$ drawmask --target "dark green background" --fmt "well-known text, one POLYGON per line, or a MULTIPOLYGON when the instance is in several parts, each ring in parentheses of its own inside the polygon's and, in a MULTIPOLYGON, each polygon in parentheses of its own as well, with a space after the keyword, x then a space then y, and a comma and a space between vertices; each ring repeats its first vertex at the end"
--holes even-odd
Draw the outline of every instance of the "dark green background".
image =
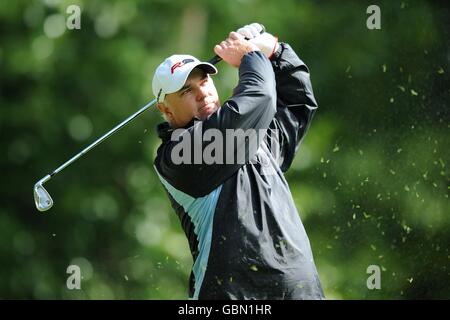
MULTIPOLYGON (((450 298, 449 249, 449 100, 450 90, 449 11, 442 2, 408 1, 272 1, 252 0, 230 1, 0 1, 0 135, 2 150, 1 160, 0 253, 0 298, 75 299, 187 299, 187 283, 192 261, 184 235, 152 167, 153 159, 158 142, 154 126, 163 119, 152 109, 45 184, 56 203, 50 211, 42 214, 35 209, 32 194, 33 184, 152 99, 151 82, 154 68, 166 57, 174 53, 189 53, 206 60, 213 55, 212 48, 231 31, 251 22, 261 22, 282 41, 289 42, 310 68, 315 94, 320 107, 302 147, 287 177, 302 220, 309 235, 315 259, 327 299, 379 299, 450 298), (77 3, 81 9, 81 30, 64 30, 66 7, 77 3), (381 7, 381 30, 368 30, 366 7, 375 3, 381 7), (72 264, 81 266, 81 290, 68 290, 66 268, 72 264), (381 290, 369 290, 366 285, 368 265, 378 265, 381 269, 381 290)), ((215 81, 223 101, 228 97, 237 79, 236 70, 221 62, 215 81)))

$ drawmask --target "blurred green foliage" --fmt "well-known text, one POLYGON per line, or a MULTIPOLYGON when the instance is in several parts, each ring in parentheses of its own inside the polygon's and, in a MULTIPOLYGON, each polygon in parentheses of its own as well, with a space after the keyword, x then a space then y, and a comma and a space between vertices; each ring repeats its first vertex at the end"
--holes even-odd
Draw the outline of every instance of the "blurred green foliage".
MULTIPOLYGON (((183 232, 151 165, 159 142, 154 128, 162 119, 156 110, 149 111, 46 184, 56 204, 49 212, 41 213, 35 209, 32 194, 33 184, 152 99, 151 80, 154 68, 166 57, 174 53, 191 53, 204 60, 213 56, 212 48, 232 30, 254 21, 263 23, 267 30, 291 45, 310 68, 313 85, 320 108, 287 178, 312 245, 315 259, 327 298, 332 299, 450 298, 449 142, 450 65, 448 8, 439 2, 411 1, 378 1, 381 11, 381 30, 366 29, 368 1, 296 1, 292 0, 176 1, 23 0, 0 2, 0 137, 3 149, 0 218, 0 299, 187 299, 187 283, 192 261, 183 232), (67 7, 73 3, 81 7, 81 30, 66 30, 67 7), (66 268, 72 264, 80 266, 82 275, 81 290, 68 290, 66 268), (381 290, 367 290, 368 265, 379 265, 381 270, 381 290)), ((221 62, 215 81, 223 101, 229 96, 237 79, 236 70, 221 62)))

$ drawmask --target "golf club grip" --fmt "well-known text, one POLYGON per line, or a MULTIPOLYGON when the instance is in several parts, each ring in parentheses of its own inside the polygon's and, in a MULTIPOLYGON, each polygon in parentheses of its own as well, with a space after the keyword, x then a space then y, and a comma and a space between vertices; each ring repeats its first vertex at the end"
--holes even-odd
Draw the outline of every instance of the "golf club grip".
MULTIPOLYGON (((208 61, 209 63, 214 65, 220 62, 223 59, 219 56, 217 55, 216 54, 213 58, 208 61)), ((265 28, 264 25, 260 24, 258 24, 262 27, 261 28, 260 34, 263 34, 265 32, 265 28)), ((246 38, 244 39, 248 40, 250 39, 246 38)))
POLYGON ((223 59, 219 56, 217 55, 216 54, 213 58, 208 61, 209 63, 214 65, 221 61, 223 59))

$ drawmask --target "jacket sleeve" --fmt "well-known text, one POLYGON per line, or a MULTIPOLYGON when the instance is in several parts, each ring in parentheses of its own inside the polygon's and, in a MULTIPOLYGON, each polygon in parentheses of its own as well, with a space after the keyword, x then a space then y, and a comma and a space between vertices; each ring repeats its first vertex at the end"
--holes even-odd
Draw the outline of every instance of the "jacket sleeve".
POLYGON ((309 74, 309 70, 305 64, 288 44, 280 43, 279 48, 272 58, 271 58, 276 80, 277 100, 277 111, 274 119, 270 126, 272 137, 276 141, 269 146, 272 148, 277 148, 276 153, 278 162, 282 171, 286 172, 291 165, 295 155, 309 127, 314 114, 318 106, 314 96, 309 74))
POLYGON ((228 137, 228 132, 250 132, 249 140, 257 141, 258 146, 262 140, 274 117, 276 110, 276 91, 274 71, 269 60, 259 51, 247 53, 243 58, 239 70, 239 82, 233 93, 232 97, 225 102, 221 108, 204 121, 199 121, 187 129, 177 129, 180 134, 178 140, 165 143, 159 148, 155 164, 158 173, 176 189, 196 198, 209 194, 233 174, 256 153, 244 142, 228 137), (181 149, 179 144, 184 143, 185 147, 188 140, 190 147, 190 153, 187 157, 190 161, 186 163, 174 163, 172 151, 181 149), (211 163, 206 163, 203 157, 205 151, 211 148, 214 141, 219 148, 216 152, 223 152, 222 160, 211 163), (205 141, 207 130, 223 137, 217 140, 210 137, 210 141, 205 141), (237 161, 239 157, 245 161, 237 161))

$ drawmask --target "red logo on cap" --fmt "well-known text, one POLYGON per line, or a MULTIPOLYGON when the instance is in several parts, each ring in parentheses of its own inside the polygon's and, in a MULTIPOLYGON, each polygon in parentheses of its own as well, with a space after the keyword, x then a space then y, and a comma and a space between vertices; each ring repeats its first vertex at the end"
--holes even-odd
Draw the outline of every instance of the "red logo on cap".
POLYGON ((173 74, 176 68, 180 67, 188 63, 193 62, 195 61, 192 59, 185 59, 181 61, 174 64, 171 68, 171 73, 173 74))

